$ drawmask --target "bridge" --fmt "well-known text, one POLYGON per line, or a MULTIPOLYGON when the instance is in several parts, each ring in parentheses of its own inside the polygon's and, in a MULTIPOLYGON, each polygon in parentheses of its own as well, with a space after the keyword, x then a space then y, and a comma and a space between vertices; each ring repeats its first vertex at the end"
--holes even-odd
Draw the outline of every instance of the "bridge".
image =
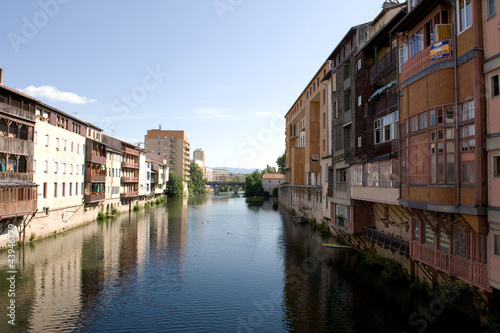
POLYGON ((225 186, 229 186, 233 188, 235 194, 238 194, 239 188, 243 188, 246 182, 242 181, 238 182, 239 181, 214 181, 212 182, 207 182, 207 185, 211 186, 214 190, 214 194, 219 194, 219 191, 221 187, 225 186))

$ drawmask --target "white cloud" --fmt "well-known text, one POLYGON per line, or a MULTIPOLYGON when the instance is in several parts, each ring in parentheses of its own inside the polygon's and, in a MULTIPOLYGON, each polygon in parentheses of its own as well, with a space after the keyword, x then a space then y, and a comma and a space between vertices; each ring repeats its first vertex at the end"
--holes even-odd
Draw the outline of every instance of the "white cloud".
POLYGON ((221 109, 210 107, 205 107, 194 110, 194 114, 198 115, 206 119, 225 120, 227 120, 231 118, 230 114, 226 111, 221 109))
POLYGON ((38 87, 30 86, 19 90, 25 93, 36 98, 45 99, 52 101, 57 101, 66 102, 72 104, 86 104, 91 103, 96 101, 95 99, 91 99, 84 96, 83 97, 71 92, 64 92, 59 90, 53 86, 42 86, 38 87))

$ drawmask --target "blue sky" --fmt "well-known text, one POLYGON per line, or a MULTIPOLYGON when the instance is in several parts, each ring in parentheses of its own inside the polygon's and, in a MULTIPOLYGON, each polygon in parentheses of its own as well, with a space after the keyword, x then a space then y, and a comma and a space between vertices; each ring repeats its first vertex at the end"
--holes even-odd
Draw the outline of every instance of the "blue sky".
POLYGON ((283 116, 327 57, 351 26, 370 21, 379 13, 383 1, 365 0, 356 1, 181 0, 134 1, 124 0, 97 1, 57 0, 23 1, 4 0, 1 5, 0 20, 0 68, 4 69, 4 85, 20 89, 61 110, 103 128, 104 133, 132 143, 142 142, 148 129, 157 129, 160 123, 164 129, 181 129, 187 131, 192 149, 201 148, 206 152, 206 165, 214 167, 264 168, 266 164, 275 165, 276 158, 285 150, 284 121, 283 116))

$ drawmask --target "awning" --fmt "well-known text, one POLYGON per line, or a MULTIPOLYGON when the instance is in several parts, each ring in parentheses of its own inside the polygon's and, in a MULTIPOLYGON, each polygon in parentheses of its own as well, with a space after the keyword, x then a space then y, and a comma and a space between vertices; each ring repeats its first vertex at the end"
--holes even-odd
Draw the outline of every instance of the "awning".
POLYGON ((373 98, 382 93, 389 88, 390 88, 396 85, 397 84, 397 80, 393 80, 388 84, 387 85, 376 90, 374 94, 367 100, 370 101, 373 99, 373 98))

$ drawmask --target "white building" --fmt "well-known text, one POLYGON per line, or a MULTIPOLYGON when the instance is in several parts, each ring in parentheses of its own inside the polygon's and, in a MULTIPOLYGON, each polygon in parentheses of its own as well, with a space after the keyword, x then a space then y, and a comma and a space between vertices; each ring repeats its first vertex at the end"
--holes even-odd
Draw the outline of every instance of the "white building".
POLYGON ((85 135, 85 126, 76 119, 47 106, 36 108, 36 120, 34 140, 34 182, 39 185, 38 196, 38 212, 37 217, 42 217, 52 212, 61 212, 54 216, 60 216, 63 220, 69 218, 72 212, 83 204, 84 190, 86 140, 85 135))
POLYGON ((273 190, 280 185, 286 181, 286 176, 282 174, 264 174, 262 177, 262 186, 265 192, 267 192, 272 195, 273 190))

